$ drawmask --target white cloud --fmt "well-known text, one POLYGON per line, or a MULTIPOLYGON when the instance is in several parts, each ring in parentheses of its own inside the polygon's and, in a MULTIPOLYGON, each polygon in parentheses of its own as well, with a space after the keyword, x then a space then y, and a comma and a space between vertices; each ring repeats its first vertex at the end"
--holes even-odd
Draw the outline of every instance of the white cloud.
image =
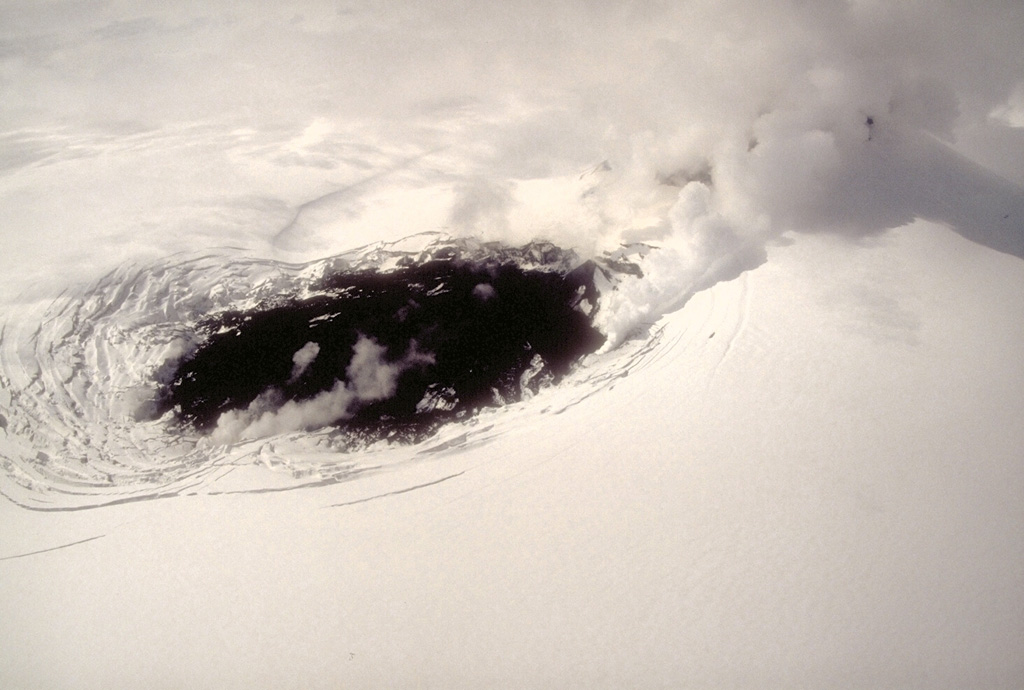
POLYGON ((293 382, 302 376, 302 375, 315 360, 320 351, 320 345, 315 342, 307 342, 304 346, 297 351, 293 356, 293 368, 288 382, 293 382))
MULTIPOLYGON (((111 180, 82 194, 82 204, 111 210, 94 219, 77 212, 82 226, 121 218, 144 246, 139 227, 153 228, 150 240, 171 251, 163 229, 216 183, 279 200, 243 220, 238 209, 216 209, 233 222, 213 223, 201 241, 243 244, 238 227, 269 235, 291 221, 280 209, 317 199, 299 210, 302 232, 286 247, 321 255, 347 248, 355 234, 389 223, 404 232, 447 229, 518 242, 541 236, 588 252, 615 246, 623 239, 653 239, 688 246, 694 228, 671 222, 672 193, 656 183, 680 171, 708 168, 714 188, 710 212, 745 236, 754 221, 765 238, 793 229, 873 232, 904 221, 918 211, 870 181, 921 171, 865 154, 868 116, 884 131, 928 132, 957 147, 966 134, 1020 120, 1020 75, 1024 69, 1024 18, 1018 2, 957 3, 947 0, 924 3, 832 2, 763 4, 744 0, 567 4, 514 0, 499 6, 470 2, 342 6, 308 1, 246 13, 231 1, 201 4, 80 3, 73 21, 47 4, 8 2, 3 21, 15 35, 0 65, 6 85, 3 119, 12 128, 48 126, 109 131, 201 122, 254 133, 248 139, 189 136, 160 145, 181 147, 188 156, 105 158, 111 180), (290 161, 288 179, 233 179, 259 162, 290 161), (578 175, 603 160, 612 168, 596 185, 578 175), (138 187, 116 193, 129 178, 138 187), (166 198, 177 205, 156 213, 166 198)), ((4 198, 6 225, 68 226, 59 210, 4 198)), ((960 147, 985 165, 1015 160, 1004 148, 960 147)), ((72 247, 59 259, 71 267, 81 265, 82 247, 72 247)), ((101 153, 105 139, 93 137, 88 144, 101 153)))
MULTIPOLYGON (((385 359, 387 348, 371 338, 361 335, 353 348, 353 357, 346 371, 347 381, 338 380, 330 389, 305 400, 283 400, 280 392, 274 389, 267 390, 243 410, 232 410, 222 414, 211 436, 215 443, 226 444, 242 440, 271 436, 288 432, 322 427, 349 418, 362 405, 386 399, 395 394, 400 375, 408 369, 433 363, 435 357, 419 350, 415 340, 400 361, 390 362, 385 359)), ((309 343, 297 352, 295 358, 305 351, 302 359, 319 352, 319 346, 314 353, 309 343)))
POLYGON ((482 301, 487 301, 496 296, 496 291, 492 284, 486 283, 480 283, 475 286, 473 290, 473 295, 482 301))
POLYGON ((1002 123, 1011 127, 1024 128, 1024 81, 1017 83, 1013 90, 1005 101, 997 106, 991 111, 990 116, 994 119, 1002 123))

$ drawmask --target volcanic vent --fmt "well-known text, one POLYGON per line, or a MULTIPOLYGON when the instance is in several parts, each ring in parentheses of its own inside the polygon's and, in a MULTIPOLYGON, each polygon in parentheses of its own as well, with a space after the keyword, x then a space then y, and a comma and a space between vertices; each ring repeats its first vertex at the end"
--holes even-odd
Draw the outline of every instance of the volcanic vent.
POLYGON ((228 310, 197 323, 197 347, 181 360, 163 383, 159 396, 159 414, 172 410, 179 421, 223 443, 331 425, 343 431, 353 445, 385 439, 417 442, 448 421, 466 418, 482 408, 517 401, 562 378, 581 357, 600 348, 605 337, 591 324, 597 301, 594 264, 547 243, 535 243, 519 248, 447 241, 435 243, 417 254, 394 251, 368 256, 356 264, 326 265, 292 296, 278 296, 247 309, 228 310))

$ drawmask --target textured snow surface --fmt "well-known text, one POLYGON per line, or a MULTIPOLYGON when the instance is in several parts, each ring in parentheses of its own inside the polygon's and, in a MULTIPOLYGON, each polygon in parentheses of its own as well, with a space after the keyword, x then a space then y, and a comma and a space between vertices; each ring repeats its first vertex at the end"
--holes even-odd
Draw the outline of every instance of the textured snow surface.
MULTIPOLYGON (((1024 670, 1024 228, 1024 6, 1019 1, 884 3, 861 0, 764 4, 746 0, 625 3, 293 1, 279 3, 3 0, 0 10, 0 688, 358 688, 401 687, 1020 688, 1024 670), (284 433, 220 446, 154 416, 152 397, 169 364, 193 349, 198 319, 290 296, 337 264, 389 266, 437 241, 467 249, 549 242, 601 267, 592 318, 609 340, 556 385, 406 446, 375 445, 343 454, 330 430, 284 433)), ((304 367, 315 353, 300 338, 283 365, 304 367)))
MULTIPOLYGON (((620 375, 583 401, 571 388, 546 390, 526 407, 506 409, 459 436, 447 437, 356 481, 269 494, 199 495, 71 513, 36 513, 4 504, 3 614, 7 686, 183 685, 209 687, 449 686, 788 686, 1014 687, 1022 671, 1017 649, 1024 622, 1024 526, 1021 410, 1024 380, 1019 343, 1024 334, 1024 265, 933 226, 916 225, 859 248, 830 238, 802 238, 757 270, 698 294, 665 322, 620 375)), ((288 458, 286 440, 269 445, 288 458)))

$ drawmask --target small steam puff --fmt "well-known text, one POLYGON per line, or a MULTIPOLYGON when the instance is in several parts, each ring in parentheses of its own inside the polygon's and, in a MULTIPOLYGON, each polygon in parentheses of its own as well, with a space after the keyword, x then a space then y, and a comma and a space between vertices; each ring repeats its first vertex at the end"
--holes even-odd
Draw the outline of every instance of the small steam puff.
POLYGON ((320 347, 318 343, 314 342, 307 342, 304 346, 297 351, 293 356, 293 368, 288 383, 292 383, 299 379, 302 375, 315 360, 320 351, 320 347))
MULTIPOLYGON (((435 363, 433 355, 419 351, 415 340, 401 360, 390 362, 385 361, 386 348, 371 338, 361 335, 353 348, 353 357, 346 371, 347 381, 337 381, 331 389, 306 400, 290 400, 282 402, 282 394, 276 389, 268 389, 243 410, 232 410, 221 415, 211 436, 212 441, 217 444, 225 444, 284 433, 323 427, 352 416, 361 405, 387 399, 395 393, 400 375, 408 369, 435 363)), ((296 369, 308 367, 319 352, 317 343, 308 343, 293 356, 296 369)))

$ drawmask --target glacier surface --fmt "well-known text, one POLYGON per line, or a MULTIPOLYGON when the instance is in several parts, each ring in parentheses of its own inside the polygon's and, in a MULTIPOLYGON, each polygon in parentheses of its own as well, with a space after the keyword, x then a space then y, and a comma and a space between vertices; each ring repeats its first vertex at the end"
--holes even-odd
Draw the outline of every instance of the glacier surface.
MULTIPOLYGON (((1019 642, 1024 636, 1024 333, 1024 12, 1019 2, 886 4, 861 1, 764 5, 746 0, 602 3, 396 3, 307 0, 257 4, 6 0, 0 7, 0 598, 0 686, 16 688, 653 687, 1018 687, 1024 671, 1019 642), (593 265, 597 297, 575 303, 607 340, 551 385, 532 387, 544 368, 524 370, 518 403, 484 408, 413 444, 348 445, 335 429, 244 428, 216 439, 161 408, 160 385, 210 337, 201 324, 305 296, 326 274, 359 265, 391 270, 435 244, 494 254, 496 247, 556 246, 593 265)), ((429 361, 427 351, 356 340, 350 385, 370 398, 429 361)), ((276 360, 278 387, 299 381, 329 348, 298 336, 276 360)), ((453 404, 450 391, 416 400, 436 410, 453 404)), ((494 298, 483 282, 473 298, 494 298)))

